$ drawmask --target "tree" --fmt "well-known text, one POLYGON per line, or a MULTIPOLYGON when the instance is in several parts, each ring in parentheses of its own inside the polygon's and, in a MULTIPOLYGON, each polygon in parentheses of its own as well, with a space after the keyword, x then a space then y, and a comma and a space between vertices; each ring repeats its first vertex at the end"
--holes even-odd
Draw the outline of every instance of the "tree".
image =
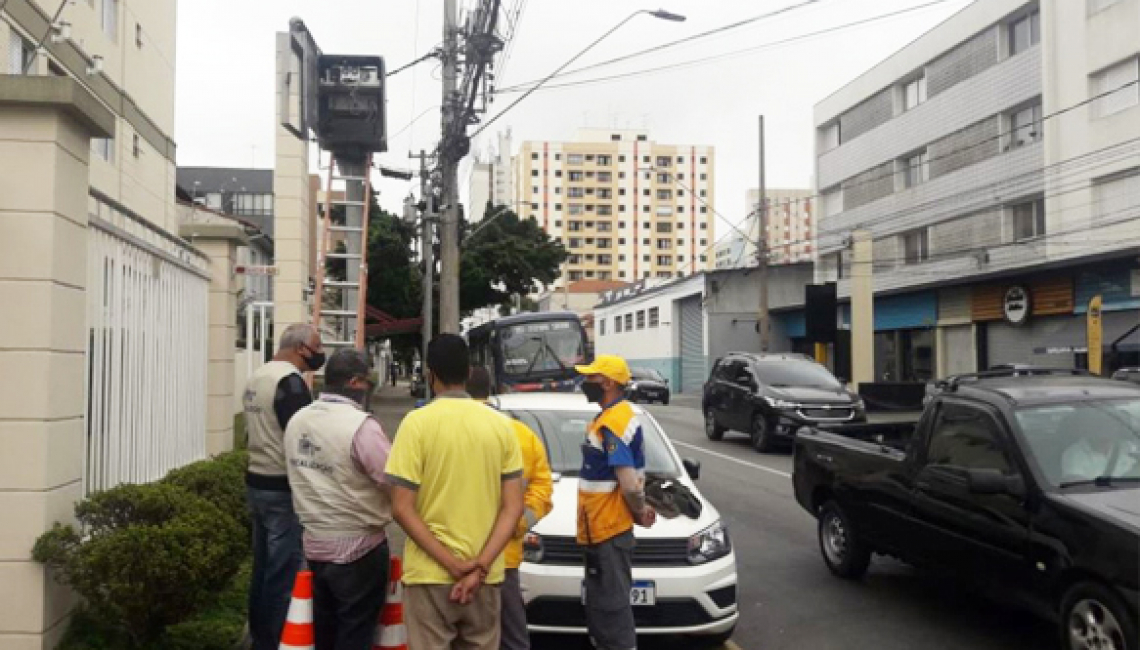
POLYGON ((550 284, 558 277, 561 264, 567 259, 568 255, 561 242, 548 236, 533 218, 521 219, 514 212, 502 206, 489 209, 482 223, 474 226, 465 222, 462 228, 464 235, 461 251, 460 308, 466 312, 493 305, 509 305, 513 295, 526 296, 534 291, 537 283, 550 284))

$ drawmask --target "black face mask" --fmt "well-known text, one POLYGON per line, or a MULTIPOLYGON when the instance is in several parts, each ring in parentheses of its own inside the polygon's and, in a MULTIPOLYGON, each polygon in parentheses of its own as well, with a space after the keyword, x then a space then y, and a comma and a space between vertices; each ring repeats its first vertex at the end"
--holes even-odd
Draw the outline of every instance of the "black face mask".
POLYGON ((326 355, 322 352, 317 352, 313 351, 309 357, 304 357, 306 365, 309 367, 309 370, 315 372, 320 370, 326 362, 326 355))
POLYGON ((580 387, 587 398, 588 402, 601 404, 604 398, 605 390, 600 384, 591 382, 583 382, 580 387))

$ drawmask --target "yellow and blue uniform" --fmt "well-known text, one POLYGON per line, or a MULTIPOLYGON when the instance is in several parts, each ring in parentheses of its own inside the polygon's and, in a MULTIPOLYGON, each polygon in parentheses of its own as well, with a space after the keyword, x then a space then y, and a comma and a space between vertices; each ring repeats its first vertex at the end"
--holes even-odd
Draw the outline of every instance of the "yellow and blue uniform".
POLYGON ((645 465, 644 438, 641 426, 630 404, 622 398, 614 403, 603 405, 603 410, 590 425, 583 448, 583 462, 579 480, 579 504, 577 539, 580 544, 593 545, 603 542, 632 529, 634 520, 624 499, 617 479, 616 468, 631 467, 643 475, 645 465))

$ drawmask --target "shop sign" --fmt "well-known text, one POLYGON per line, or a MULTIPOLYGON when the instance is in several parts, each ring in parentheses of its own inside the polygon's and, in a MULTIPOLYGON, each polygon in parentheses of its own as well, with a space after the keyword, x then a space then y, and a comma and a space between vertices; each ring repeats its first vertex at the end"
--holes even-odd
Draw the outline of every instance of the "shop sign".
POLYGON ((1027 287, 1020 285, 1015 285, 1008 288, 1004 295, 1002 304, 1004 319, 1013 326, 1022 326, 1028 322, 1032 309, 1031 295, 1027 287))

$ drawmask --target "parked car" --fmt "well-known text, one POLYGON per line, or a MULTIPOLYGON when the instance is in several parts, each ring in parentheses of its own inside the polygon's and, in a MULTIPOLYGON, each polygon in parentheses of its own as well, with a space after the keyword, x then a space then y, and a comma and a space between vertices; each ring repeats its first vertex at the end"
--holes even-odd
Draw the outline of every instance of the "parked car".
POLYGON ((1140 367, 1134 367, 1132 368, 1121 368, 1114 373, 1112 378, 1116 380, 1126 381, 1138 384, 1140 384, 1140 367))
POLYGON ((846 426, 802 430, 796 440, 793 480, 797 501, 818 519, 818 540, 824 562, 834 575, 856 579, 866 573, 873 553, 882 553, 968 581, 980 589, 1059 621, 1063 648, 1138 649, 1137 618, 1140 604, 1140 387, 1069 371, 1022 373, 1010 371, 956 377, 930 402, 918 423, 846 426))
POLYGON ((771 452, 779 443, 793 441, 796 431, 803 426, 824 423, 862 422, 866 420, 865 405, 859 397, 850 391, 823 366, 802 355, 731 353, 717 360, 704 387, 702 403, 707 438, 720 441, 726 431, 733 430, 749 434, 755 449, 761 452, 771 452))
POLYGON ((632 380, 627 389, 627 398, 634 402, 660 402, 665 405, 669 404, 671 393, 668 380, 655 370, 642 368, 631 368, 632 380))
MULTIPOLYGON (((715 507, 702 496, 696 486, 700 465, 692 460, 682 460, 660 426, 641 406, 633 406, 643 428, 647 478, 668 478, 686 486, 703 505, 697 520, 681 515, 669 520, 661 516, 652 528, 635 527, 637 545, 633 553, 634 615, 639 635, 687 635, 695 645, 717 647, 730 638, 738 620, 736 560, 725 525, 715 507)), ((600 410, 579 394, 535 393, 493 396, 490 404, 527 424, 545 442, 554 478, 553 510, 531 530, 524 542, 524 562, 519 569, 531 632, 582 635, 587 633, 582 599, 583 554, 576 542, 578 475, 581 464, 581 446, 588 426, 600 410)))

